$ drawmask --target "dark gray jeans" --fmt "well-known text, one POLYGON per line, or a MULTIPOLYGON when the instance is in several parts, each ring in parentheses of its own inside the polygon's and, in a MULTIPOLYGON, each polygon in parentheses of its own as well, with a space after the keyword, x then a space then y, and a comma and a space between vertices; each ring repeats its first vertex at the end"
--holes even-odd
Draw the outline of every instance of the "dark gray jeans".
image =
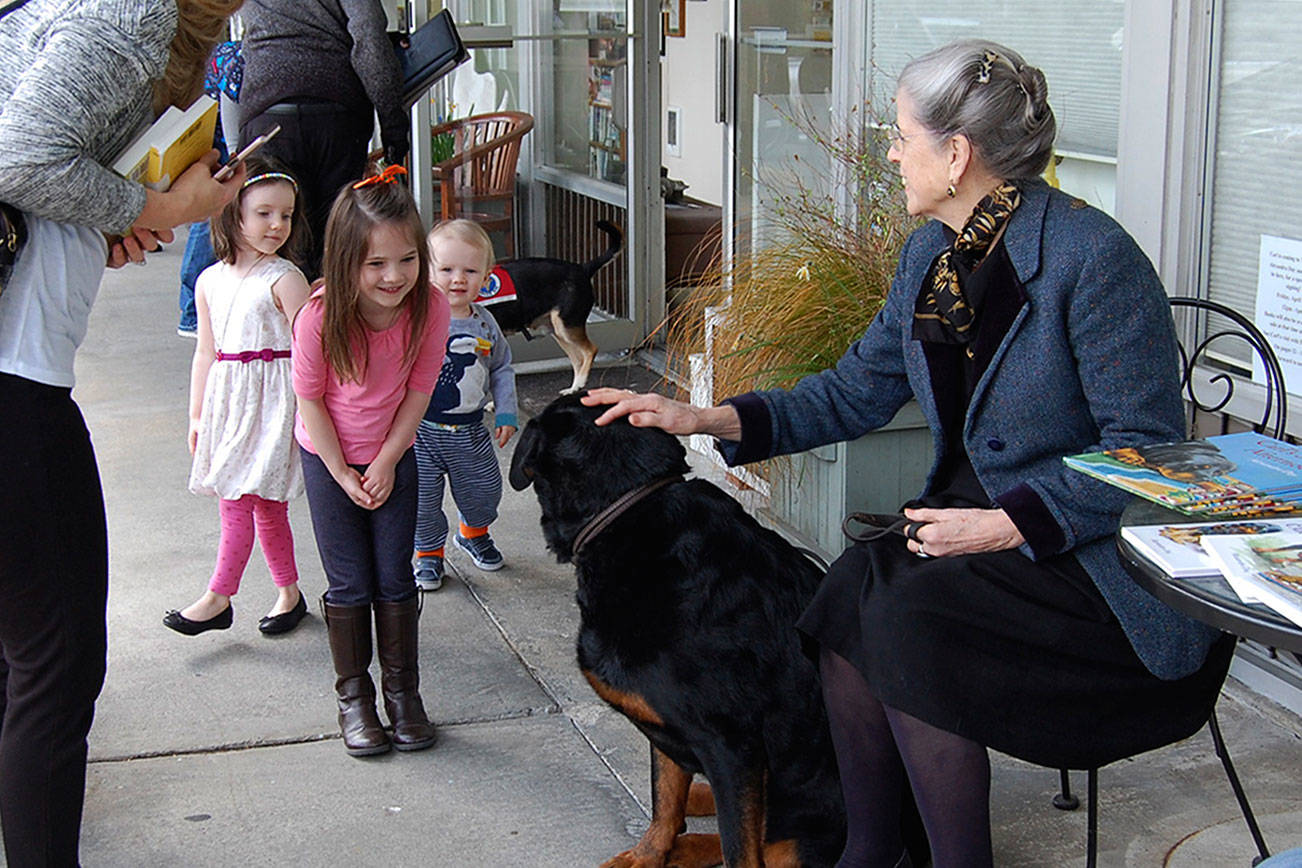
MULTIPOLYGON (((339 606, 368 605, 374 601, 399 602, 416 594, 411 564, 417 507, 418 483, 414 454, 410 448, 396 466, 393 491, 383 505, 372 511, 355 504, 334 479, 319 457, 300 447, 306 491, 318 550, 328 580, 327 603, 339 606)), ((360 473, 366 468, 355 466, 360 473)))

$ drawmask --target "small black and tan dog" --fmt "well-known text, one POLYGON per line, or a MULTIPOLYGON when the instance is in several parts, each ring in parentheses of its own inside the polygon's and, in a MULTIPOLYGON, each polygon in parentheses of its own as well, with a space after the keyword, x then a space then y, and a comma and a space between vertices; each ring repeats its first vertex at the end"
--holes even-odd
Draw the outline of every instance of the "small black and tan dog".
POLYGON ((597 348, 587 336, 586 322, 594 304, 592 277, 621 250, 622 232, 604 219, 595 224, 611 239, 607 249, 594 259, 582 264, 554 258, 530 257, 500 262, 497 267, 508 275, 515 291, 515 300, 492 303, 490 311, 505 332, 519 331, 530 337, 529 328, 548 326, 570 362, 574 375, 571 386, 562 392, 568 394, 585 388, 597 348))
POLYGON ((634 428, 624 420, 599 428, 593 422, 603 409, 582 406, 579 394, 558 398, 526 426, 515 450, 508 478, 517 491, 533 485, 541 507, 541 526, 549 549, 576 568, 581 624, 576 648, 580 668, 599 696, 631 720, 652 744, 653 818, 637 847, 609 860, 608 866, 716 865, 741 866, 831 866, 837 861, 844 841, 844 814, 834 756, 814 665, 802 652, 794 623, 822 579, 819 569, 777 534, 760 526, 738 503, 707 481, 681 479, 689 471, 679 439, 657 429, 634 428), (719 835, 681 834, 692 775, 707 776, 717 808, 719 835))

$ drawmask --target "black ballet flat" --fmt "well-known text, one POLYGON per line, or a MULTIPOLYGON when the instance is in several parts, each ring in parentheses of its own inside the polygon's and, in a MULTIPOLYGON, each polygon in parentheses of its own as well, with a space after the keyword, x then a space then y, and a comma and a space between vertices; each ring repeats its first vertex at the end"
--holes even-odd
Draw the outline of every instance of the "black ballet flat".
POLYGON ((226 609, 210 618, 202 621, 197 621, 189 619, 176 610, 170 611, 165 615, 163 622, 166 627, 183 634, 192 636, 211 630, 222 630, 229 629, 233 622, 233 606, 229 604, 226 609))
POLYGON ((300 592, 300 599, 290 611, 271 616, 265 616, 260 619, 258 627, 259 631, 266 635, 274 635, 286 633, 294 629, 307 614, 307 607, 304 596, 300 592))

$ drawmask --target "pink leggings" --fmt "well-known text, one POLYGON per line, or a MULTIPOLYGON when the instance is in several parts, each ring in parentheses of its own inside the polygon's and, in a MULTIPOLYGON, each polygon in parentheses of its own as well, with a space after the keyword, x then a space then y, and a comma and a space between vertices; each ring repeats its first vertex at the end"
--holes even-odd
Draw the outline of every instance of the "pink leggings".
POLYGON ((251 494, 235 500, 219 500, 221 535, 216 566, 208 588, 215 593, 232 596, 237 593, 242 575, 251 555, 255 534, 260 542, 266 562, 277 587, 285 587, 298 581, 287 502, 270 500, 251 494))

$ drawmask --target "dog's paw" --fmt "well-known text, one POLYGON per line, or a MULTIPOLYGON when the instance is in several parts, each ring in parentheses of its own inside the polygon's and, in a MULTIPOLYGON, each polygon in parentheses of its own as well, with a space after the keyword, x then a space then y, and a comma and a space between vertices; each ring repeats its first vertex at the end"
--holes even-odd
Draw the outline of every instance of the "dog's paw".
POLYGON ((666 868, 708 868, 723 864, 723 857, 720 838, 717 834, 688 833, 678 835, 675 839, 672 849, 665 862, 666 868))
POLYGON ((665 868, 665 853, 651 854, 646 852, 639 846, 621 853, 602 863, 600 868, 665 868))

